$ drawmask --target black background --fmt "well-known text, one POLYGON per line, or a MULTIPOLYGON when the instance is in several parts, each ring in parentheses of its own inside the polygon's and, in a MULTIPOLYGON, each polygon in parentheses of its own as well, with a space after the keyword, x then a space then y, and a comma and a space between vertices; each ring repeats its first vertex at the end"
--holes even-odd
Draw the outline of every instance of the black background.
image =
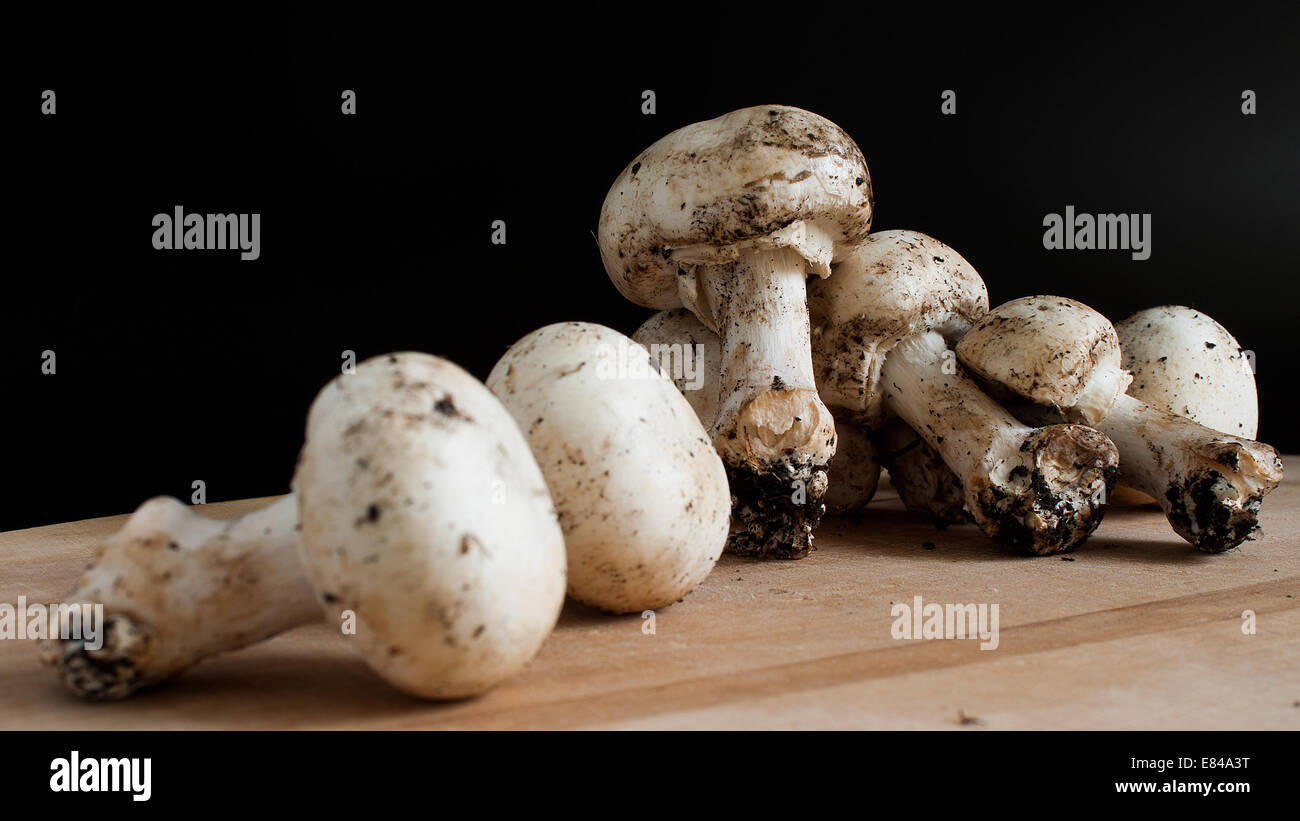
POLYGON ((679 126, 748 105, 783 103, 814 110, 843 126, 864 149, 876 188, 878 229, 905 227, 928 232, 958 249, 984 275, 993 304, 1034 292, 1080 298, 1115 319, 1151 305, 1182 302, 1210 312, 1257 353, 1263 439, 1290 453, 1300 449, 1293 417, 1300 182, 1300 11, 1233 4, 1208 11, 1067 5, 1050 14, 1027 9, 789 5, 540 7, 532 10, 482 3, 456 14, 251 8, 222 4, 92 12, 60 6, 9 17, 4 30, 8 208, 0 344, 6 472, 0 530, 127 511, 149 496, 167 492, 188 501, 193 479, 206 481, 209 502, 287 491, 311 397, 339 370, 344 349, 364 357, 402 348, 447 355, 482 378, 509 343, 538 326, 561 320, 597 321, 630 333, 650 312, 622 300, 604 274, 591 233, 609 183, 641 149, 679 126), (153 251, 151 217, 181 204, 189 212, 261 212, 262 257, 245 263, 233 252, 153 251), (1045 251, 1042 218, 1068 205, 1082 212, 1151 212, 1152 258, 1134 262, 1126 251, 1045 251), (341 90, 357 91, 358 115, 340 115, 341 90), (957 91, 957 116, 939 113, 943 89, 957 91), (1240 113, 1242 89, 1258 93, 1258 115, 1240 113), (40 93, 56 90, 58 114, 40 115, 40 93), (507 221, 508 245, 491 245, 491 222, 507 221), (57 352, 57 375, 41 374, 41 352, 57 352), (657 93, 657 114, 640 113, 644 89, 657 93))

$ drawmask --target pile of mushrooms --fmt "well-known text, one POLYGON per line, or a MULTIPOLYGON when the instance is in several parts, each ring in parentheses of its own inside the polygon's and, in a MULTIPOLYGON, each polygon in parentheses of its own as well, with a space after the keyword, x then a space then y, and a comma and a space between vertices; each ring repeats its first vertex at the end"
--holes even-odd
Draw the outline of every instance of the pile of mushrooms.
POLYGON ((984 281, 958 251, 917 231, 869 231, 874 203, 863 154, 843 131, 812 113, 782 106, 758 106, 679 129, 645 150, 615 179, 600 214, 598 240, 606 272, 624 297, 659 311, 633 334, 661 362, 711 433, 731 480, 733 519, 728 551, 797 559, 812 550, 814 529, 822 513, 862 517, 885 470, 905 506, 944 527, 973 521, 991 540, 1018 552, 1042 556, 1076 549, 1097 529, 1116 481, 1146 492, 1160 503, 1177 533, 1207 553, 1231 549, 1256 533, 1260 501, 1281 480, 1281 465, 1273 448, 1253 441, 1258 417, 1253 376, 1235 339, 1205 314, 1173 306, 1141 312, 1114 329, 1102 316, 1068 300, 1037 296, 1016 324, 1014 302, 990 312, 984 281), (685 346, 695 348, 708 380, 690 385, 673 359, 685 346), (789 493, 813 479, 816 495, 789 493), (786 498, 807 500, 803 509, 792 508, 786 498))
POLYGON ((324 386, 311 406, 290 496, 237 520, 213 520, 168 497, 148 500, 103 545, 67 600, 103 602, 107 616, 103 646, 62 638, 41 643, 41 657, 73 692, 90 699, 116 699, 163 682, 208 657, 252 644, 307 622, 346 623, 365 662, 393 687, 423 698, 457 698, 482 693, 520 671, 539 651, 558 619, 565 596, 612 614, 636 613, 672 605, 703 583, 722 553, 792 559, 809 556, 823 513, 866 518, 884 472, 906 507, 942 527, 972 523, 998 545, 1031 556, 1075 550, 1096 530, 1116 481, 1146 493, 1162 507, 1175 532, 1204 552, 1225 552, 1257 534, 1261 501, 1283 478, 1276 450, 1254 440, 1259 420, 1253 373, 1237 340, 1204 313, 1172 305, 1139 312, 1117 325, 1071 298, 1032 295, 990 309, 985 281, 959 252, 922 232, 871 230, 874 204, 869 170, 857 144, 834 123, 797 107, 752 107, 676 130, 635 157, 613 183, 601 210, 597 238, 606 273, 623 296, 656 312, 630 337, 598 324, 571 322, 544 326, 511 345, 483 383, 448 360, 417 352, 373 358, 324 386))
MULTIPOLYGON (((1257 531, 1260 502, 1282 479, 1281 460, 1271 446, 1200 425, 1191 412, 1192 397, 1183 403, 1184 416, 1126 394, 1134 375, 1121 367, 1121 345, 1116 330, 1106 318, 1081 303, 1062 297, 1035 296, 1014 300, 993 310, 963 337, 956 349, 960 361, 983 381, 1016 403, 1022 417, 1076 420, 1096 427, 1114 441, 1121 451, 1121 481, 1156 498, 1176 533, 1205 552, 1219 552, 1235 547, 1257 531)), ((1180 354, 1166 343, 1133 344, 1127 355, 1134 357, 1150 356, 1153 351, 1171 351, 1155 359, 1133 359, 1143 377, 1140 388, 1166 397, 1179 392, 1177 375, 1184 367, 1159 367, 1180 354)), ((1207 378, 1214 379, 1213 363, 1206 363, 1207 378)))

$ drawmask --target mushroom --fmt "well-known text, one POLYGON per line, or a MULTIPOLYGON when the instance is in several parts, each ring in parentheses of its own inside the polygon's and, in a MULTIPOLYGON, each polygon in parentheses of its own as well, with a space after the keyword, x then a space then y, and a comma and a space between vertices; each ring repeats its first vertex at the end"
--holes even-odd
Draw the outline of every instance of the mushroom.
POLYGON ((1123 367, 1131 372, 1133 380, 1126 391, 1129 395, 1169 412, 1185 416, 1209 428, 1248 439, 1256 439, 1258 427, 1258 401, 1253 370, 1239 343, 1223 326, 1204 313, 1185 306, 1161 306, 1137 312, 1114 326, 1119 339, 1123 367))
POLYGON ((859 148, 839 127, 817 115, 792 107, 771 105, 744 109, 676 130, 641 153, 617 178, 606 197, 599 220, 598 240, 606 272, 623 295, 638 304, 658 310, 685 306, 721 338, 718 412, 710 435, 726 466, 735 503, 728 549, 739 554, 797 558, 807 554, 822 511, 829 463, 836 447, 833 418, 817 394, 811 368, 806 290, 807 273, 829 277, 832 265, 866 237, 872 218, 871 178, 859 148))
POLYGON ((880 443, 879 448, 881 461, 888 472, 891 483, 907 510, 927 515, 938 529, 971 521, 971 517, 965 508, 965 493, 960 480, 944 462, 940 454, 904 422, 896 417, 885 422, 879 434, 880 443))
POLYGON ((312 405, 294 482, 295 494, 237 520, 214 521, 169 498, 150 499, 108 540, 67 601, 103 602, 107 614, 105 644, 96 650, 75 639, 46 641, 41 652, 75 694, 94 699, 116 699, 175 675, 206 657, 239 648, 327 614, 342 625, 345 614, 355 618, 356 637, 367 663, 392 685, 420 697, 449 698, 480 693, 516 672, 534 655, 555 623, 563 600, 565 560, 562 536, 544 479, 511 416, 483 385, 449 361, 422 354, 402 353, 371 359, 325 386, 312 405))
POLYGON ((568 559, 568 593, 577 600, 619 614, 663 607, 679 600, 703 582, 722 552, 728 535, 730 500, 724 467, 695 413, 673 383, 654 369, 646 349, 616 331, 596 324, 573 322, 546 326, 517 341, 495 365, 486 383, 524 431, 552 494, 564 535, 568 559))
POLYGON ((960 341, 956 350, 962 363, 986 382, 1046 410, 1053 417, 1095 425, 1119 446, 1121 482, 1148 493, 1158 501, 1176 532, 1203 551, 1218 552, 1235 547, 1257 531, 1260 500, 1282 480, 1281 463, 1274 448, 1211 429, 1125 394, 1132 376, 1121 367, 1119 338, 1109 320, 1080 302, 1057 296, 1031 296, 1004 303, 979 321, 960 341))
POLYGON ((351 375, 338 376, 320 393, 309 412, 306 442, 295 474, 304 561, 327 612, 336 618, 346 609, 356 614, 360 647, 369 664, 398 689, 426 698, 455 698, 478 694, 515 674, 534 656, 556 623, 564 598, 566 566, 563 538, 544 476, 508 410, 482 383, 450 361, 425 354, 407 353, 368 360, 351 375))
POLYGON ((983 532, 996 541, 1023 553, 1046 554, 1073 549, 1095 529, 1102 517, 1101 491, 1113 482, 1117 461, 1114 445, 1098 432, 1077 424, 1028 428, 990 398, 959 368, 949 345, 987 310, 987 292, 978 274, 956 251, 926 235, 911 231, 885 231, 873 234, 837 267, 834 277, 810 283, 809 296, 814 325, 814 360, 818 385, 827 404, 851 414, 855 421, 878 429, 888 412, 898 416, 940 454, 963 486, 967 509, 983 532))

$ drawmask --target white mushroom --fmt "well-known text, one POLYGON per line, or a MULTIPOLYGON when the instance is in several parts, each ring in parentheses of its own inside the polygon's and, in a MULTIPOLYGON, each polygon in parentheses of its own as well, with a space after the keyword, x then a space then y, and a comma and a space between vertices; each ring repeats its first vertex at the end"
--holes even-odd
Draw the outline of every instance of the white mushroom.
POLYGON ((1185 416, 1209 428, 1248 439, 1256 439, 1258 427, 1258 401, 1254 374, 1250 363, 1236 339, 1221 325, 1203 312, 1183 306, 1162 306, 1140 311, 1115 325, 1121 348, 1122 364, 1134 377, 1127 394, 1169 412, 1185 416))
POLYGON ((568 551, 568 592, 577 600, 615 613, 638 612, 670 605, 695 589, 713 568, 726 543, 731 507, 725 470, 697 416, 673 383, 655 369, 646 349, 616 331, 596 324, 572 322, 543 327, 515 343, 497 363, 487 381, 524 431, 552 493, 568 551))
POLYGON ((107 543, 66 601, 104 603, 108 630, 104 646, 95 650, 74 639, 44 642, 42 654, 75 693, 92 699, 120 698, 170 677, 208 656, 251 644, 327 613, 338 625, 345 610, 356 617, 356 638, 369 665, 397 688, 425 697, 457 697, 481 692, 514 673, 533 656, 557 619, 564 592, 564 545, 545 482, 511 416, 481 383, 448 361, 421 354, 404 353, 371 359, 325 386, 312 406, 292 496, 237 520, 212 520, 168 497, 147 501, 107 543))
MULTIPOLYGON (((644 346, 658 363, 661 372, 670 377, 689 402, 706 428, 712 428, 718 413, 716 382, 721 354, 720 339, 685 308, 658 312, 639 327, 633 335, 634 340, 644 346)), ((866 429, 856 426, 843 426, 836 422, 837 442, 836 453, 829 469, 828 486, 823 500, 827 516, 856 515, 874 496, 878 483, 880 468, 874 445, 866 429)))
POLYGON ((826 489, 826 468, 836 448, 833 418, 817 395, 811 369, 805 280, 810 271, 825 278, 831 265, 868 234, 872 213, 870 176, 860 150, 842 130, 824 118, 796 108, 772 105, 745 109, 676 130, 641 153, 616 180, 606 198, 599 220, 598 239, 607 274, 627 299, 655 310, 685 306, 722 339, 717 419, 710 435, 727 468, 735 503, 729 549, 741 554, 798 557, 808 553, 826 489))
POLYGON ((961 362, 987 382, 1050 411, 1054 417, 1095 425, 1119 447, 1121 481, 1153 496, 1161 505, 1175 531, 1202 550, 1216 553, 1236 546, 1256 532, 1260 501, 1282 478, 1280 461, 1273 447, 1215 431, 1125 394, 1131 375, 1121 368, 1119 341, 1110 321, 1085 305, 1065 297, 1036 296, 1013 300, 993 310, 966 334, 956 348, 961 362))
POLYGON ((897 415, 933 447, 962 482, 968 511, 987 536, 1022 553, 1045 554, 1072 549, 1094 530, 1102 517, 1101 491, 1113 482, 1117 458, 1114 445, 1095 431, 1079 425, 1059 425, 1038 429, 1025 426, 986 395, 958 367, 949 345, 987 310, 987 291, 976 271, 956 251, 923 234, 906 230, 875 233, 837 266, 835 276, 809 284, 810 306, 814 321, 814 359, 818 385, 827 404, 853 414, 855 421, 879 428, 887 411, 897 415))
POLYGON ((545 480, 511 414, 481 382, 449 361, 425 354, 409 353, 370 359, 350 375, 337 376, 318 396, 309 413, 306 442, 295 475, 304 562, 328 612, 337 619, 345 609, 355 613, 360 647, 370 665, 397 688, 422 697, 453 698, 479 694, 518 672, 537 652, 558 618, 565 591, 565 546, 545 480))

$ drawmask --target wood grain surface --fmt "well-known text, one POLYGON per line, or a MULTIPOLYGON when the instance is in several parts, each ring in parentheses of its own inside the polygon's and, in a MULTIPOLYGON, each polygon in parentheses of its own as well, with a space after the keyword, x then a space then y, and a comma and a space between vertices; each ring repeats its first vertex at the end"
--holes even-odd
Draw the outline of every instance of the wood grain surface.
MULTIPOLYGON (((33 641, 0 640, 0 729, 389 728, 896 728, 981 730, 1023 728, 1300 729, 1300 483, 1292 476, 1264 503, 1264 537, 1222 556, 1201 555, 1174 534, 1155 505, 1115 502, 1093 538, 1070 557, 1022 558, 1002 553, 970 526, 938 531, 904 511, 887 486, 859 522, 830 518, 818 533, 819 551, 799 562, 762 562, 726 556, 698 591, 656 615, 654 635, 646 635, 639 616, 611 616, 568 602, 556 632, 522 674, 483 697, 455 703, 427 703, 403 696, 371 673, 338 630, 315 624, 203 663, 167 684, 120 703, 85 704, 67 693, 37 660, 33 641), (973 640, 895 640, 890 605, 919 595, 927 602, 999 604, 999 647, 983 652, 973 640), (1256 613, 1256 634, 1244 634, 1242 613, 1256 613)), ((122 524, 122 516, 0 533, 0 602, 54 602, 67 591, 101 539, 122 524)), ((209 516, 235 516, 273 501, 261 499, 206 505, 209 516)))

